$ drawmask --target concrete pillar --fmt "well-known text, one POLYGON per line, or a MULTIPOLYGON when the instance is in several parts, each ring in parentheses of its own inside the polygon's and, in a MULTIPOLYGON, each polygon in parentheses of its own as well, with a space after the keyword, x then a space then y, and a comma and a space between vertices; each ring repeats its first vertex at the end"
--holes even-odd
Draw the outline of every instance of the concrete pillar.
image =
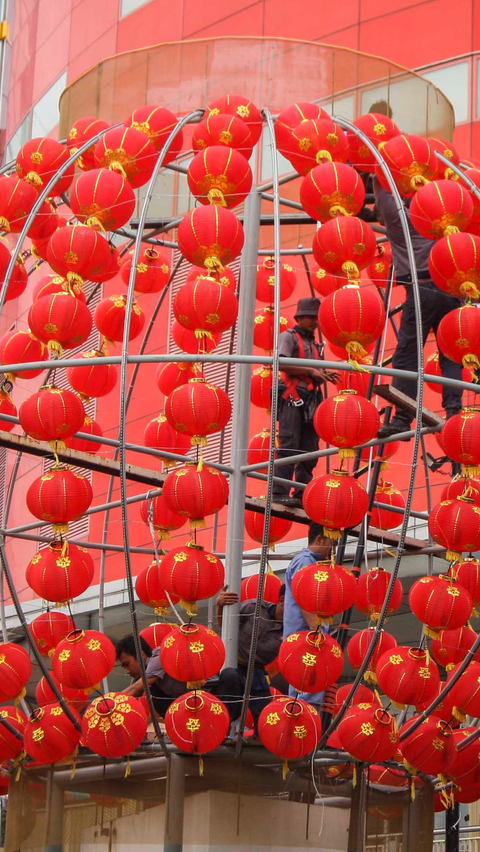
POLYGON ((184 759, 172 753, 169 764, 167 778, 166 803, 166 810, 164 836, 164 852, 182 852, 183 846, 184 813, 185 795, 185 770, 184 759))
POLYGON ((54 780, 53 770, 48 776, 47 785, 46 810, 46 843, 45 848, 46 852, 61 852, 63 841, 63 818, 64 798, 63 789, 56 784, 54 780))

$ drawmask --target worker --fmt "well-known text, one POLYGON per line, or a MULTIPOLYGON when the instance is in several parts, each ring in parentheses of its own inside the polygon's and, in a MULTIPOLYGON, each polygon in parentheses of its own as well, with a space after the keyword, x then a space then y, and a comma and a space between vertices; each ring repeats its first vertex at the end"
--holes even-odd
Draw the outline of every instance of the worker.
MULTIPOLYGON (((279 445, 278 454, 280 458, 295 454, 318 451, 318 438, 313 425, 313 417, 315 410, 323 398, 320 387, 323 382, 329 381, 335 384, 339 378, 339 373, 310 366, 290 366, 282 370, 282 377, 278 385, 278 435, 279 445)), ((314 336, 318 324, 319 298, 304 298, 299 300, 295 316, 296 324, 293 329, 288 329, 280 335, 279 355, 288 358, 304 358, 318 361, 321 357, 321 349, 314 336)), ((286 464, 277 469, 277 475, 292 481, 294 474, 296 482, 307 484, 311 481, 317 459, 313 458, 294 464, 286 464)), ((273 500, 289 507, 302 507, 302 490, 297 488, 290 497, 290 485, 274 482, 273 500)))
MULTIPOLYGON (((406 288, 406 300, 403 308, 396 349, 391 364, 396 370, 417 371, 417 337, 412 277, 407 247, 397 203, 392 194, 382 187, 379 181, 374 178, 374 189, 378 222, 385 225, 392 252, 397 284, 404 284, 406 288)), ((405 202, 405 210, 414 253, 420 292, 422 333, 424 345, 430 331, 436 332, 442 317, 461 305, 460 301, 438 289, 431 279, 428 267, 429 256, 433 243, 419 234, 410 222, 408 198, 405 202)), ((381 427, 377 437, 384 438, 410 430, 414 415, 397 406, 394 416, 389 424, 381 427)), ((444 384, 442 390, 442 403, 448 419, 462 409, 462 389, 444 384)), ((450 360, 439 350, 439 362, 442 375, 451 379, 462 380, 462 365, 450 360)), ((417 395, 417 379, 394 376, 392 385, 408 397, 415 400, 417 395)))
MULTIPOLYGON (((318 630, 318 624, 316 615, 302 609, 295 600, 292 593, 292 581, 297 572, 307 565, 331 558, 332 540, 325 536, 323 526, 312 522, 309 527, 308 540, 308 545, 292 558, 286 572, 286 581, 283 638, 285 639, 292 634, 301 631, 318 630)), ((299 693, 298 697, 313 705, 320 714, 322 708, 323 693, 299 693)), ((293 696, 297 695, 297 690, 290 685, 289 694, 293 696)))

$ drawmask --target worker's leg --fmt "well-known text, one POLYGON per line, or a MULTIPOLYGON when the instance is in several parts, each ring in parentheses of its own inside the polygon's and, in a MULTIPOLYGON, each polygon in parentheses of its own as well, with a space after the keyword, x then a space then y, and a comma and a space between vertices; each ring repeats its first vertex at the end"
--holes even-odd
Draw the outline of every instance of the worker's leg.
POLYGON ((249 705, 254 722, 254 730, 255 736, 258 736, 258 721, 262 710, 271 702, 272 697, 266 675, 264 669, 255 667, 253 675, 251 693, 249 705))
POLYGON ((244 690, 244 680, 235 668, 225 668, 220 672, 218 681, 206 685, 205 689, 225 703, 232 722, 239 718, 241 713, 244 690))
MULTIPOLYGON (((279 442, 278 457, 281 458, 301 452, 303 448, 301 446, 301 412, 302 406, 297 407, 290 405, 284 400, 279 400, 278 417, 278 436, 279 442)), ((294 471, 294 464, 286 464, 276 468, 276 474, 282 478, 292 480, 294 471)), ((288 497, 290 490, 290 486, 281 484, 276 482, 273 488, 273 499, 288 497)))
MULTIPOLYGON (((438 294, 435 304, 435 316, 432 326, 435 333, 441 321, 446 314, 461 306, 461 301, 442 292, 435 288, 438 294)), ((442 389, 442 404, 448 416, 451 416, 462 408, 462 390, 458 388, 452 387, 445 385, 442 389)), ((439 352, 439 360, 442 376, 458 380, 462 380, 462 365, 454 362, 447 358, 438 346, 439 352)))
MULTIPOLYGON (((319 446, 319 438, 313 426, 313 421, 302 423, 300 443, 303 452, 313 452, 318 450, 319 446)), ((311 481, 313 474, 315 468, 318 460, 316 459, 305 460, 299 463, 295 467, 295 481, 307 484, 311 481)), ((301 499, 303 494, 303 490, 299 490, 294 492, 293 496, 301 499)))

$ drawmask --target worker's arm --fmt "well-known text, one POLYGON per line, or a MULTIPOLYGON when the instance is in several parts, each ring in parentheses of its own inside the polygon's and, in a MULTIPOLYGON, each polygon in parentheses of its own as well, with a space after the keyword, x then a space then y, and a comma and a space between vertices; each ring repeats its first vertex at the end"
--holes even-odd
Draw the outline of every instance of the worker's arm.
POLYGON ((333 371, 324 369, 318 369, 313 367, 303 366, 290 366, 287 368, 282 368, 285 373, 290 376, 307 376, 318 382, 321 382, 326 380, 335 383, 339 380, 339 374, 333 371))
MULTIPOLYGON (((144 688, 142 679, 141 678, 122 690, 122 694, 130 695, 136 697, 140 696, 144 694, 144 688)), ((157 677, 146 678, 150 687, 157 681, 157 677)))
POLYGON ((238 594, 234 592, 228 592, 228 585, 225 585, 219 594, 216 601, 216 617, 218 626, 221 627, 222 625, 223 608, 226 606, 230 606, 238 602, 239 598, 238 594))
POLYGON ((308 625, 309 629, 316 631, 318 626, 318 621, 316 616, 314 613, 308 612, 302 609, 301 611, 304 619, 308 625))

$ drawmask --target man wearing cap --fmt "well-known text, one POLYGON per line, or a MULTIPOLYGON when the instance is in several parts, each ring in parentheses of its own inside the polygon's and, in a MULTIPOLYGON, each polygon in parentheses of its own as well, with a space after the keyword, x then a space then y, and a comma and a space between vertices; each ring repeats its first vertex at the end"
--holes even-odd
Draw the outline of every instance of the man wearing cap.
MULTIPOLYGON (((338 382, 338 374, 324 369, 300 365, 286 368, 282 373, 278 386, 279 457, 318 450, 318 437, 313 426, 314 411, 323 398, 320 386, 325 381, 338 382)), ((319 298, 304 298, 299 300, 295 316, 296 326, 280 334, 279 353, 282 357, 316 360, 321 359, 321 350, 313 335, 318 326, 319 298)), ((311 459, 295 464, 285 464, 278 468, 277 474, 285 479, 292 480, 295 474, 295 481, 307 484, 311 481, 317 459, 311 459)), ((290 486, 274 483, 273 500, 294 508, 302 506, 302 490, 296 490, 290 497, 290 486)))

